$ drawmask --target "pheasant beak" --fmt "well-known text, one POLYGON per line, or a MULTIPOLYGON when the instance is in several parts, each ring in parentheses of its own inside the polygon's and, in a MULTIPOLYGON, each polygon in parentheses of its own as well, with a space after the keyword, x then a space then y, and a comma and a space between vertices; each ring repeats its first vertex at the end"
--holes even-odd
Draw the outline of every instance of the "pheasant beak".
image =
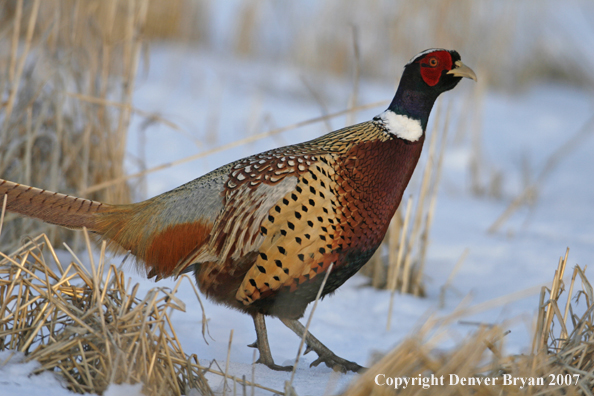
POLYGON ((456 67, 446 73, 447 74, 451 74, 456 77, 464 77, 469 78, 475 81, 476 83, 477 79, 475 72, 469 67, 465 65, 459 60, 454 63, 456 67))

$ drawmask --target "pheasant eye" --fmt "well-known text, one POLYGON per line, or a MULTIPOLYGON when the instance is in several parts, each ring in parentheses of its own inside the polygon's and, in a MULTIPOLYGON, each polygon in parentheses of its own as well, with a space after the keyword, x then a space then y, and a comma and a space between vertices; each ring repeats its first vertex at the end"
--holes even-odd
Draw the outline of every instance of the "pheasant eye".
POLYGON ((438 60, 435 58, 431 58, 429 61, 430 66, 434 67, 438 65, 438 60))

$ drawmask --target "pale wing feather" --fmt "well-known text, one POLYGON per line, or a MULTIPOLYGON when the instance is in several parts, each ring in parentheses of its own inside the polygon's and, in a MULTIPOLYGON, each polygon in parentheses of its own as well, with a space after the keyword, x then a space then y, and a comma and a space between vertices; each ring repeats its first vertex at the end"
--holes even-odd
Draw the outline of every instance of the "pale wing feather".
POLYGON ((297 183, 297 176, 287 176, 278 183, 271 185, 261 183, 252 189, 248 184, 244 184, 233 190, 226 196, 226 204, 216 220, 208 243, 194 251, 178 264, 177 273, 181 272, 189 265, 206 262, 213 262, 222 265, 228 259, 236 260, 253 251, 258 251, 265 238, 260 231, 260 226, 267 217, 270 210, 283 196, 294 189, 297 183))

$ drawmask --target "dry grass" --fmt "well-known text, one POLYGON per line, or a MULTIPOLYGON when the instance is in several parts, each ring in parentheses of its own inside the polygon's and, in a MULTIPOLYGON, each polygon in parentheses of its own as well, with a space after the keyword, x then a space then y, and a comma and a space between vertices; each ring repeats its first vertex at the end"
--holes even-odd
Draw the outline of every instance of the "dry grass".
MULTIPOLYGON (((7 2, 1 15, 0 42, 0 94, 3 99, 0 108, 0 173, 3 178, 56 191, 76 194, 93 184, 123 175, 127 130, 133 109, 131 105, 141 47, 142 32, 147 12, 148 0, 116 0, 107 2, 66 0, 12 0, 7 2)), ((22 235, 35 234, 45 230, 54 242, 71 238, 63 232, 9 214, 6 219, 2 242, 4 248, 17 246, 22 235)), ((127 184, 122 183, 87 197, 93 199, 111 202, 129 202, 130 192, 127 184)))
POLYGON ((96 266, 91 258, 92 267, 90 272, 73 253, 71 262, 66 265, 59 260, 44 234, 28 243, 12 255, 4 255, 0 267, 0 350, 8 349, 25 353, 27 360, 37 360, 41 364, 34 372, 53 371, 66 379, 71 390, 81 393, 85 392, 102 394, 111 383, 143 383, 143 393, 150 395, 184 394, 194 387, 205 395, 212 394, 194 355, 186 356, 171 324, 170 317, 173 310, 185 311, 185 304, 174 296, 182 278, 173 290, 153 288, 144 296, 137 295, 138 286, 126 282, 122 271, 111 264, 104 278, 105 255, 104 249, 96 266), (53 262, 47 264, 45 256, 51 257, 53 262), (49 255, 41 251, 49 251, 49 255))
MULTIPOLYGON (((139 285, 126 282, 124 273, 112 264, 107 268, 104 244, 97 263, 90 255, 91 268, 87 269, 73 252, 69 264, 60 260, 46 235, 41 234, 10 255, 0 254, 0 350, 7 349, 24 353, 27 361, 36 360, 41 364, 34 372, 52 371, 66 380, 70 389, 76 392, 102 394, 111 383, 142 383, 144 394, 153 395, 187 394, 194 388, 202 395, 214 395, 203 375, 208 371, 232 381, 227 387, 248 389, 257 388, 274 393, 278 391, 214 369, 200 365, 195 354, 187 355, 184 351, 170 319, 173 310, 185 311, 185 304, 175 296, 181 282, 193 282, 184 275, 172 290, 167 288, 153 288, 144 295, 138 293, 139 285)), ((207 321, 203 312, 203 327, 207 321)), ((90 252, 90 243, 87 237, 87 246, 90 252)))
POLYGON ((575 267, 567 295, 572 296, 576 279, 581 279, 582 289, 573 295, 573 300, 567 296, 564 307, 560 300, 564 288, 563 277, 567 262, 567 254, 559 259, 559 266, 555 273, 552 288, 543 287, 540 300, 539 313, 533 336, 533 353, 526 355, 506 355, 504 351, 505 329, 500 326, 483 326, 474 334, 464 339, 452 350, 444 352, 435 348, 449 335, 444 325, 460 318, 460 314, 456 313, 445 319, 431 319, 412 337, 406 340, 374 365, 345 392, 342 396, 376 396, 398 394, 453 395, 592 395, 594 388, 594 290, 579 265, 575 267), (380 386, 375 383, 378 373, 386 376, 378 378, 381 384, 388 378, 427 378, 444 376, 444 385, 433 385, 425 389, 418 384, 395 390, 393 386, 380 386), (480 384, 466 385, 448 385, 452 374, 461 378, 496 378, 495 385, 480 384), (543 378, 543 384, 533 386, 505 385, 504 376, 515 378, 543 378), (550 384, 553 378, 556 383, 558 374, 564 379, 571 378, 571 384, 550 384))

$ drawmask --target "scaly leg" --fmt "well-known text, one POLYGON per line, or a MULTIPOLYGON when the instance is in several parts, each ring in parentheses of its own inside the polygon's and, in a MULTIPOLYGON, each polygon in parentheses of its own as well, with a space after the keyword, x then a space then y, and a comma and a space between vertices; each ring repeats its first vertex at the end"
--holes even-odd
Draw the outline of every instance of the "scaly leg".
POLYGON ((265 365, 269 367, 270 369, 280 371, 291 371, 293 368, 293 366, 284 366, 276 365, 272 357, 267 335, 265 320, 264 315, 257 313, 253 318, 257 336, 257 340, 254 344, 250 344, 249 346, 258 348, 260 356, 256 363, 260 363, 265 365))
MULTIPOLYGON (((313 362, 312 362, 310 366, 317 366, 323 362, 329 367, 344 373, 348 371, 361 372, 367 369, 354 362, 349 361, 339 357, 330 350, 308 331, 305 340, 307 347, 305 354, 312 350, 317 353, 319 357, 313 362)), ((296 334, 301 338, 305 332, 305 327, 297 320, 279 318, 283 323, 296 334)))

